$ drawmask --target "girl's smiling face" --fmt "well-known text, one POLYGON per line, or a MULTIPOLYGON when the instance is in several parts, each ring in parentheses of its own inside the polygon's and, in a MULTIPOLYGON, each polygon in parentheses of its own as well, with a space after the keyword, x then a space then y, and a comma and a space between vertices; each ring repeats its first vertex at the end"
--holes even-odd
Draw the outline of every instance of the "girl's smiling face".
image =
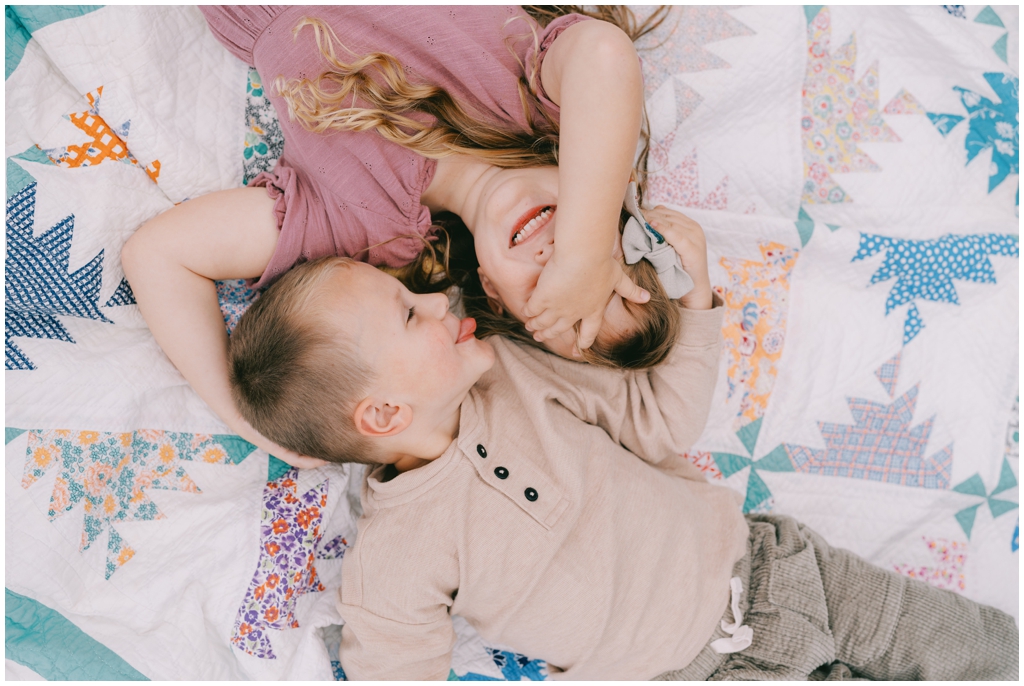
POLYGON ((501 169, 489 176, 479 189, 479 194, 470 216, 461 217, 473 234, 481 277, 489 296, 499 301, 516 318, 523 320, 522 311, 536 287, 541 272, 553 253, 555 232, 557 222, 558 176, 557 166, 521 169, 501 169))
MULTIPOLYGON (((558 216, 558 167, 549 166, 523 169, 498 169, 487 177, 475 191, 476 198, 463 220, 473 235, 481 282, 486 293, 519 321, 525 321, 523 312, 537 285, 541 272, 553 254, 558 216)), ((623 337, 634 328, 635 322, 623 304, 622 298, 616 294, 609 300, 599 338, 623 337)), ((574 335, 570 330, 559 339, 545 342, 545 347, 564 357, 573 357, 574 335)), ((612 256, 621 258, 621 245, 616 240, 612 256)))

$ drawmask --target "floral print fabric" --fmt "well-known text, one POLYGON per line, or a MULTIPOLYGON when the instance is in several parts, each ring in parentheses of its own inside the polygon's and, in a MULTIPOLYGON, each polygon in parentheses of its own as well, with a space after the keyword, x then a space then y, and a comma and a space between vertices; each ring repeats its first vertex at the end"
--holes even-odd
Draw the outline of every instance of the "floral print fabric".
POLYGON ((321 592, 326 589, 318 577, 314 563, 316 549, 322 537, 322 511, 327 502, 328 484, 326 480, 301 495, 296 494, 298 470, 292 468, 283 477, 267 483, 264 491, 260 530, 261 548, 257 568, 239 609, 230 642, 242 651, 261 659, 276 659, 268 633, 268 629, 281 630, 299 627, 294 612, 298 598, 307 593, 321 592))
POLYGON ((802 96, 803 110, 801 125, 804 161, 804 186, 802 199, 804 203, 840 203, 854 200, 830 177, 834 173, 879 171, 880 167, 857 146, 862 142, 900 142, 899 138, 883 120, 879 111, 878 96, 879 81, 877 64, 871 66, 860 80, 855 83, 856 43, 854 36, 832 54, 829 49, 831 30, 831 14, 829 8, 822 8, 807 26, 808 46, 808 61, 802 96))
POLYGON ((196 461, 217 464, 237 464, 255 448, 236 436, 218 436, 150 430, 119 433, 59 429, 46 431, 35 430, 29 432, 25 465, 21 484, 26 490, 59 465, 60 469, 50 499, 48 514, 51 521, 68 513, 81 504, 85 511, 80 551, 86 551, 103 532, 109 530, 106 572, 107 579, 134 556, 135 550, 127 544, 112 526, 118 522, 159 520, 164 516, 146 493, 149 488, 199 493, 200 489, 186 472, 186 463, 196 461))
POLYGON ((729 279, 726 286, 718 289, 728 309, 723 329, 725 355, 728 361, 728 399, 738 393, 743 393, 734 425, 736 431, 764 416, 772 391, 785 340, 789 290, 789 277, 800 251, 774 242, 760 245, 763 261, 755 261, 722 257, 719 262, 727 271, 729 279))

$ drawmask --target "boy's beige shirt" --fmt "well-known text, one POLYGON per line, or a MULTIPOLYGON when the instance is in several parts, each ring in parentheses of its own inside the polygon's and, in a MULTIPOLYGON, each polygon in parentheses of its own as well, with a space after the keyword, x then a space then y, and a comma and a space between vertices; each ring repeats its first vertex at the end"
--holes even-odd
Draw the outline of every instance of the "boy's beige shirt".
POLYGON ((455 640, 450 614, 461 614, 491 643, 546 660, 555 679, 645 679, 687 665, 706 644, 727 607, 732 566, 744 554, 748 530, 735 492, 709 483, 681 454, 698 438, 705 424, 717 376, 723 307, 705 311, 682 310, 681 336, 666 362, 653 370, 626 373, 573 362, 492 336, 497 361, 462 404, 459 435, 441 458, 382 483, 383 467, 371 470, 362 490, 363 513, 356 542, 346 556, 338 607, 345 621, 339 658, 349 679, 446 679, 455 640))

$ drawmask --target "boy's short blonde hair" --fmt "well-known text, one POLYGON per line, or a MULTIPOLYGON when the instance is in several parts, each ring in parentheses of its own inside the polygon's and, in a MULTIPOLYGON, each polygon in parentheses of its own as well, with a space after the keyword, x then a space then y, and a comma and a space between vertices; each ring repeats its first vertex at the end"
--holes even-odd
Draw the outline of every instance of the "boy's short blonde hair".
POLYGON ((295 266, 269 288, 243 315, 228 342, 229 376, 233 397, 242 416, 265 437, 297 453, 334 462, 372 462, 369 442, 356 429, 352 414, 356 405, 364 396, 371 377, 350 338, 326 322, 324 300, 326 282, 337 270, 350 268, 354 261, 341 257, 326 257, 295 266))

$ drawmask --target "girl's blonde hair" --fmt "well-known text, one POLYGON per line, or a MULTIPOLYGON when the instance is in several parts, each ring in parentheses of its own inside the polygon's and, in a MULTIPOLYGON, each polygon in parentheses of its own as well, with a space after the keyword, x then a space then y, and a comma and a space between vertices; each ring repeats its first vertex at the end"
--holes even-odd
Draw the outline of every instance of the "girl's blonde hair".
MULTIPOLYGON (((442 87, 411 83, 402 64, 390 54, 375 51, 359 57, 342 46, 354 59, 347 63, 340 58, 334 44, 341 45, 331 28, 319 19, 303 17, 293 30, 296 36, 305 27, 312 28, 317 46, 330 67, 316 78, 275 79, 275 86, 287 104, 290 117, 312 132, 345 131, 376 131, 383 138, 428 158, 436 159, 458 154, 470 155, 504 169, 558 165, 558 124, 547 113, 538 96, 538 65, 525 65, 517 86, 527 128, 494 122, 467 110, 442 87)), ((459 218, 451 215, 434 219, 434 242, 425 241, 425 250, 407 267, 386 270, 417 292, 442 291, 454 284, 460 286, 467 313, 477 318, 478 335, 500 334, 531 345, 538 345, 519 322, 486 296, 479 281, 471 237, 459 218)), ((653 267, 644 261, 624 268, 633 280, 652 294, 651 302, 640 307, 627 302, 627 309, 637 321, 638 331, 621 341, 599 341, 583 354, 585 361, 605 366, 632 368, 653 366, 663 360, 674 343, 679 319, 677 308, 666 297, 653 267)), ((635 41, 662 24, 670 8, 663 5, 641 22, 626 6, 598 6, 595 10, 577 6, 524 6, 524 10, 543 27, 559 16, 574 13, 613 23, 635 41)), ((646 184, 645 174, 650 138, 645 110, 643 117, 637 175, 641 198, 646 184)), ((539 45, 536 31, 531 27, 535 49, 539 45)))
MULTIPOLYGON (((276 77, 275 87, 287 104, 290 117, 311 132, 344 131, 375 131, 386 139, 432 160, 456 154, 472 155, 498 167, 513 168, 557 165, 558 125, 547 113, 538 96, 538 64, 525 65, 517 85, 527 129, 485 121, 478 113, 468 113, 443 87, 409 82, 403 65, 393 56, 382 52, 371 52, 360 57, 342 45, 355 60, 345 63, 338 56, 334 43, 341 44, 331 27, 318 19, 303 16, 293 30, 295 37, 306 27, 312 28, 318 49, 331 67, 314 79, 276 77), (436 121, 424 121, 423 114, 430 115, 436 121)), ((643 22, 637 22, 629 7, 611 6, 590 10, 577 6, 523 6, 543 27, 556 17, 571 13, 578 13, 615 24, 635 41, 658 26, 665 18, 668 8, 661 7, 643 22)), ((536 53, 539 46, 536 31, 530 26, 536 53)), ((645 125, 643 134, 645 158, 649 137, 645 125)), ((515 16, 509 22, 523 19, 515 16)))
POLYGON ((275 86, 287 105, 290 118, 316 134, 331 131, 375 131, 385 139, 428 158, 437 159, 457 154, 472 155, 498 167, 517 168, 557 164, 557 127, 537 100, 535 86, 525 75, 517 85, 528 128, 524 130, 483 120, 478 114, 467 112, 443 87, 410 83, 402 64, 394 56, 381 52, 372 52, 346 63, 339 59, 334 45, 339 41, 330 26, 318 19, 303 17, 294 29, 295 36, 305 27, 312 27, 318 49, 331 67, 316 78, 276 79, 275 86), (538 126, 534 122, 530 105, 542 120, 538 126), (434 121, 418 115, 429 114, 434 121))

